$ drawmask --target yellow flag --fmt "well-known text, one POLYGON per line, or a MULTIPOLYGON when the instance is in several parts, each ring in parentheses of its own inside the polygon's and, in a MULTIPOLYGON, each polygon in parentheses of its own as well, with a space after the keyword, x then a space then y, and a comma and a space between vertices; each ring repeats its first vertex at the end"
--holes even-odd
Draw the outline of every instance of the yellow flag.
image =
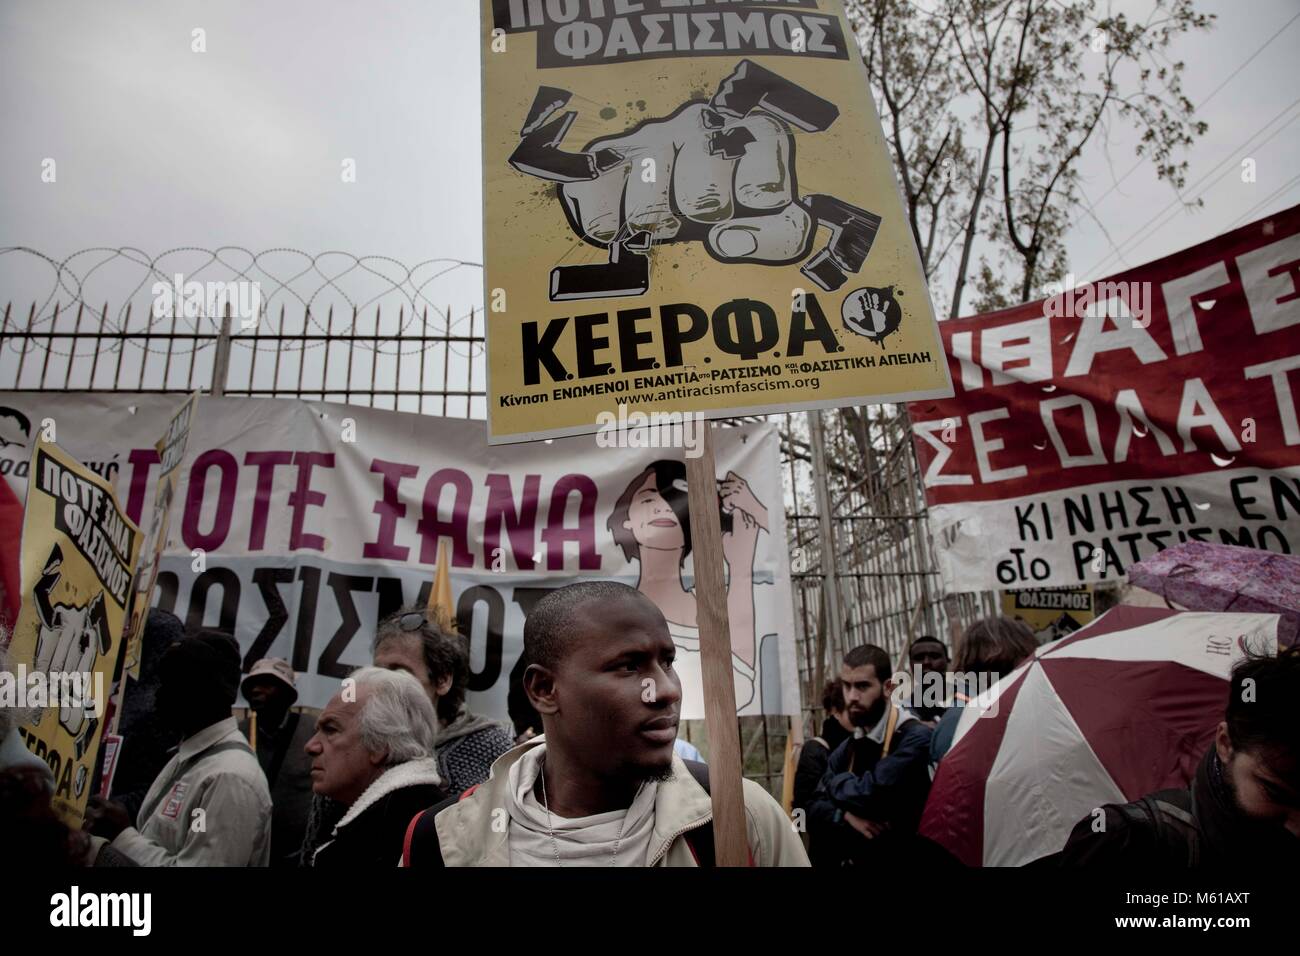
POLYGON ((428 608, 434 611, 434 617, 440 627, 447 631, 455 630, 454 611, 454 601, 451 587, 449 557, 446 540, 440 540, 433 587, 430 592, 428 608))

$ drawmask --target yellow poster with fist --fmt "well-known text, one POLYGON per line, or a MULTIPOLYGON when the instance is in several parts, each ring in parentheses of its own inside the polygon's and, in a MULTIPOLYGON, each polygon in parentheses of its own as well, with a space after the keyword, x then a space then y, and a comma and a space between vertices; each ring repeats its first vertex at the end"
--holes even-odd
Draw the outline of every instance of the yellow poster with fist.
POLYGON ((0 675, 0 706, 17 706, 31 715, 18 729, 28 749, 49 765, 56 780, 51 806, 66 824, 80 828, 103 735, 107 693, 119 657, 134 564, 143 536, 116 499, 112 485, 53 444, 37 436, 30 461, 21 547, 23 599, 8 651, 14 671, 0 675))
POLYGON ((927 289, 857 47, 838 0, 703 2, 699 0, 482 0, 484 153, 484 268, 488 339, 489 435, 494 443, 595 432, 607 427, 671 421, 659 416, 697 413, 712 418, 854 404, 950 397, 952 388, 927 289))

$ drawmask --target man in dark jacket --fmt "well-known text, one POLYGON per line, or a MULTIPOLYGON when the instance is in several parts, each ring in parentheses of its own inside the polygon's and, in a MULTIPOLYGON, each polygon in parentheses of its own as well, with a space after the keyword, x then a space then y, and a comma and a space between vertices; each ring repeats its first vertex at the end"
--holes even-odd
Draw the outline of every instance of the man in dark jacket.
POLYGON ((266 777, 273 805, 271 866, 297 866, 313 794, 309 758, 304 749, 314 733, 314 718, 290 710, 297 699, 296 676, 290 664, 283 659, 266 658, 255 662, 241 685, 241 691, 257 721, 247 719, 240 724, 240 731, 248 737, 266 777))
POLYGON ((127 682, 123 696, 123 710, 118 732, 122 739, 111 791, 112 799, 125 807, 131 824, 142 823, 137 816, 146 793, 161 769, 169 762, 179 742, 176 729, 167 725, 159 716, 156 700, 160 679, 159 666, 165 651, 184 636, 184 626, 175 614, 153 607, 148 613, 142 634, 140 675, 138 679, 123 675, 127 682))
POLYGON ((311 774, 315 791, 338 802, 347 809, 310 861, 315 868, 397 867, 401 859, 407 823, 417 814, 446 798, 433 754, 436 731, 432 705, 416 680, 409 675, 373 667, 359 669, 321 712, 306 752, 312 757, 311 774))
POLYGON ((930 787, 928 765, 931 730, 890 699, 890 661, 887 652, 873 644, 850 649, 842 664, 841 679, 847 711, 855 732, 832 752, 824 775, 809 808, 809 826, 825 833, 826 854, 818 853, 823 865, 864 865, 905 855, 915 842, 915 834, 930 787))
POLYGON ((1075 826, 1063 850, 1030 864, 1051 866, 1142 867, 1179 867, 1200 866, 1271 871, 1300 861, 1300 723, 1295 718, 1295 701, 1300 700, 1300 645, 1272 656, 1248 656, 1233 669, 1225 718, 1218 726, 1215 741, 1200 763, 1189 789, 1161 791, 1124 805, 1109 804, 1095 810, 1075 826))
POLYGON ((803 811, 810 859, 815 866, 819 864, 819 855, 829 839, 821 838, 820 828, 807 821, 808 810, 827 767, 829 755, 850 736, 854 728, 848 717, 841 681, 838 677, 827 682, 824 688, 822 698, 823 709, 826 714, 820 735, 807 740, 801 749, 795 775, 792 805, 796 812, 803 811))

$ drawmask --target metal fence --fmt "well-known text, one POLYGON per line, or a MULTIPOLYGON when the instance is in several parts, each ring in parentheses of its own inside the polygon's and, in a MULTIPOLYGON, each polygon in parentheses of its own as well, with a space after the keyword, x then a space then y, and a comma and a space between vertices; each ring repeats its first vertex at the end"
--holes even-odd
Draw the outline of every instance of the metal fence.
MULTIPOLYGON (((198 388, 229 396, 300 397, 444 416, 477 418, 486 416, 483 319, 478 309, 436 305, 429 285, 474 263, 438 259, 409 268, 388 258, 343 256, 347 269, 328 269, 322 258, 293 250, 238 251, 247 261, 241 269, 230 265, 227 250, 175 250, 150 258, 131 250, 88 250, 58 262, 28 249, 0 249, 0 295, 7 283, 31 286, 33 272, 51 272, 44 300, 38 290, 19 307, 6 301, 0 331, 0 388, 18 390, 188 392, 198 388), (157 315, 155 283, 172 283, 178 272, 188 281, 257 282, 263 288, 254 321, 241 321, 228 307, 215 314, 185 309, 175 296, 172 309, 157 315), (300 269, 287 281, 264 267, 269 255, 298 257, 300 269), (101 252, 90 269, 77 259, 101 252)), ((971 620, 996 611, 993 594, 943 596, 933 559, 922 491, 905 407, 889 405, 771 416, 780 427, 803 721, 792 732, 797 741, 818 726, 822 686, 849 647, 877 643, 901 665, 908 641, 925 633, 949 641, 971 620)), ((747 774, 779 795, 790 723, 785 717, 742 718, 742 750, 747 774)), ((685 736, 707 750, 702 721, 687 726, 685 736)))

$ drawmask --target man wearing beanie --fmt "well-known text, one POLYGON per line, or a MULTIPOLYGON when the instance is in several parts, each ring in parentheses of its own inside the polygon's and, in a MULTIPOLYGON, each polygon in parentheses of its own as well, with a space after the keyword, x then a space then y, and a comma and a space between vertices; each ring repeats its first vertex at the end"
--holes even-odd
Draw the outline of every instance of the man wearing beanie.
POLYGON ((85 828, 136 863, 147 866, 267 866, 269 861, 272 804, 263 772, 231 714, 240 682, 241 664, 238 646, 232 638, 219 631, 198 629, 167 649, 159 665, 160 681, 156 700, 158 717, 181 738, 178 751, 160 772, 144 798, 134 827, 122 805, 93 798, 87 811, 85 828))

